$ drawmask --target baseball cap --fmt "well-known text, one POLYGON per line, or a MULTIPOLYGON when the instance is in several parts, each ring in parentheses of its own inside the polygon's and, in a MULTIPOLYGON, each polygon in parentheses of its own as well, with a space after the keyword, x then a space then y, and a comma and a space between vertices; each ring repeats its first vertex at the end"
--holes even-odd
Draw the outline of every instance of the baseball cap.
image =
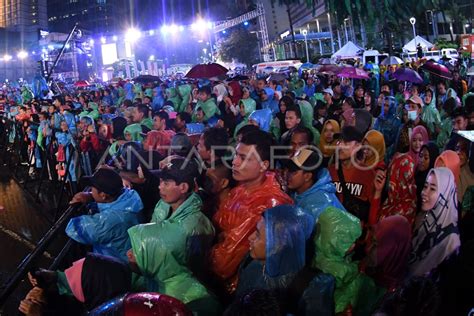
POLYGON ((197 162, 193 159, 186 159, 182 157, 174 156, 169 159, 162 162, 165 165, 159 170, 154 170, 150 171, 155 177, 164 180, 174 180, 177 184, 184 183, 184 182, 189 183, 193 182, 195 178, 199 177, 199 170, 197 162))
POLYGON ((422 100, 419 96, 413 96, 408 99, 408 102, 411 102, 415 104, 422 105, 424 104, 422 100))
POLYGON ((348 142, 353 141, 362 142, 364 135, 359 129, 354 126, 344 126, 342 129, 341 133, 334 134, 334 138, 344 140, 342 141, 348 142))
POLYGON ((332 89, 331 88, 327 88, 325 89, 321 92, 326 93, 327 93, 331 95, 332 96, 334 96, 334 93, 332 89))
POLYGON ((99 168, 92 176, 84 177, 83 178, 86 184, 96 188, 99 191, 114 196, 120 193, 123 188, 123 184, 122 179, 119 174, 115 171, 111 169, 105 168, 99 168))
POLYGON ((321 165, 322 159, 319 153, 308 149, 301 149, 294 154, 291 159, 287 162, 286 167, 290 172, 301 170, 309 171, 312 172, 319 169, 321 165))

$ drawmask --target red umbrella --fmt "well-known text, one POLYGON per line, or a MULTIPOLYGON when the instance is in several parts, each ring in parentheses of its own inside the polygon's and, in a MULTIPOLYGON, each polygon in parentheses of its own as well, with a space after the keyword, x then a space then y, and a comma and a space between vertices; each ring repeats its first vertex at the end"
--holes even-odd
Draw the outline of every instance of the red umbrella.
POLYGON ((348 78, 355 79, 369 79, 369 77, 368 73, 364 70, 359 68, 351 67, 345 67, 342 69, 343 70, 339 72, 338 77, 348 78))
POLYGON ((219 76, 224 75, 226 75, 229 70, 222 66, 222 65, 215 63, 211 63, 207 64, 199 64, 195 66, 187 73, 185 77, 190 78, 198 79, 203 78, 210 78, 219 76))
POLYGON ((74 82, 74 86, 77 87, 81 88, 86 87, 90 85, 86 80, 80 80, 82 81, 77 81, 75 84, 74 82))
POLYGON ((426 63, 421 66, 421 68, 436 76, 446 79, 450 80, 452 79, 452 75, 448 68, 445 66, 432 61, 427 61, 426 63))

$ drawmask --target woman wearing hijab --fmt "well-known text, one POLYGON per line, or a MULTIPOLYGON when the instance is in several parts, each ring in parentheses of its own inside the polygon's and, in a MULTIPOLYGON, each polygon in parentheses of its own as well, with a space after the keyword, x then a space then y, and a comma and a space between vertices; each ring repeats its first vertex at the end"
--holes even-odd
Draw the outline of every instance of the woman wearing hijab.
POLYGON ((459 186, 460 173, 460 168, 461 164, 459 156, 455 151, 449 150, 444 150, 435 161, 434 167, 436 168, 441 167, 446 167, 446 168, 450 169, 454 176, 455 182, 456 185, 459 186))
POLYGON ((463 138, 460 138, 457 143, 456 147, 456 151, 459 157, 460 161, 460 175, 458 189, 458 197, 460 202, 464 202, 464 196, 466 192, 469 187, 474 186, 474 173, 470 171, 469 162, 469 141, 463 138))
POLYGON ((433 142, 429 142, 422 146, 420 153, 420 157, 418 165, 416 166, 417 170, 415 173, 415 181, 417 189, 417 212, 420 212, 421 208, 421 193, 423 189, 426 178, 429 172, 434 166, 436 158, 439 156, 439 150, 437 145, 433 142))
POLYGON ((378 216, 379 221, 384 218, 395 215, 400 215, 406 218, 411 225, 414 221, 416 214, 416 195, 415 172, 416 165, 411 156, 404 154, 395 156, 389 167, 389 173, 388 196, 383 205, 378 216))
POLYGON ((330 119, 325 122, 323 126, 319 143, 319 148, 323 155, 323 159, 322 166, 327 167, 331 158, 335 152, 337 140, 334 137, 335 134, 340 133, 340 127, 338 122, 334 120, 330 119))
POLYGON ((362 144, 366 146, 364 150, 364 162, 365 166, 375 168, 379 167, 385 169, 385 162, 384 162, 386 150, 384 137, 383 134, 378 131, 374 130, 369 130, 366 134, 362 144))
POLYGON ((303 210, 289 205, 281 205, 267 210, 263 213, 263 217, 257 225, 257 230, 249 237, 250 245, 250 257, 243 262, 239 276, 239 283, 236 291, 237 295, 243 293, 252 288, 261 288, 276 291, 279 295, 279 301, 284 314, 290 313, 297 315, 332 315, 334 310, 333 296, 334 286, 334 277, 328 274, 317 272, 305 267, 306 257, 306 241, 310 236, 314 226, 314 218, 303 210), (296 296, 292 287, 298 281, 304 284, 296 296))
POLYGON ((419 125, 414 128, 413 128, 412 132, 410 136, 410 144, 408 153, 414 161, 416 166, 418 164, 420 156, 420 153, 422 146, 429 142, 429 136, 427 131, 425 127, 421 125, 419 125))
POLYGON ((411 246, 412 232, 411 225, 405 217, 398 215, 383 218, 379 223, 374 226, 373 241, 371 244, 371 248, 367 251, 368 255, 361 264, 361 266, 366 274, 372 277, 377 285, 384 288, 389 292, 394 291, 404 280, 408 271, 408 261, 411 250, 411 246))
POLYGON ((460 241, 458 227, 457 197, 455 179, 453 174, 450 169, 443 167, 431 169, 427 177, 424 188, 421 195, 422 199, 422 211, 417 217, 415 222, 412 245, 413 250, 411 256, 409 266, 410 274, 414 276, 423 276, 431 273, 444 262, 457 252, 460 245, 460 241))

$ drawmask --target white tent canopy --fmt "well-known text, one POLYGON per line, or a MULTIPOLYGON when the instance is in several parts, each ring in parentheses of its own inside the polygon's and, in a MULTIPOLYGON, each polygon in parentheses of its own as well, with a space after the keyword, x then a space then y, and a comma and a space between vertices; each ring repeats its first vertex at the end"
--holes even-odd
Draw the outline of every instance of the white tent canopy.
POLYGON ((336 52, 332 55, 332 58, 341 59, 348 59, 360 57, 361 53, 365 50, 364 49, 358 46, 351 41, 348 41, 347 43, 336 52))
POLYGON ((416 52, 417 50, 417 45, 420 44, 422 49, 424 50, 428 50, 434 47, 434 45, 422 37, 418 35, 416 37, 406 44, 403 48, 403 52, 416 52))

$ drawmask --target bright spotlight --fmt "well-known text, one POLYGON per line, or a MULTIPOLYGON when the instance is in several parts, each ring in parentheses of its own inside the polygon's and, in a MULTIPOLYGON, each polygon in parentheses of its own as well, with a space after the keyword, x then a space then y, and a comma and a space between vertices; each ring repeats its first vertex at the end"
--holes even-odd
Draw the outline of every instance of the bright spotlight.
POLYGON ((101 37, 101 39, 100 39, 102 44, 106 44, 106 38, 105 37, 101 37))
POLYGON ((185 26, 180 25, 179 27, 179 31, 182 32, 183 32, 185 28, 183 27, 185 26))
POLYGON ((248 20, 247 22, 246 20, 243 24, 245 25, 243 26, 248 26, 249 24, 248 20))
POLYGON ((70 48, 70 44, 69 43, 65 45, 65 48, 68 49, 70 48))
POLYGON ((91 39, 90 38, 89 43, 92 47, 94 45, 94 41, 95 40, 91 39))
POLYGON ((28 52, 27 52, 23 50, 19 52, 18 51, 17 57, 20 59, 24 59, 28 57, 28 52))
POLYGON ((170 32, 174 34, 175 33, 177 33, 179 29, 177 25, 175 24, 173 24, 169 26, 169 28, 170 32))
POLYGON ((155 32, 154 30, 150 30, 149 33, 150 36, 152 36, 156 33, 155 32))
POLYGON ((52 45, 48 45, 48 49, 50 50, 54 50, 54 46, 52 45))
POLYGON ((154 55, 150 55, 149 57, 149 61, 154 61, 155 60, 155 56, 154 55))
POLYGON ((4 60, 6 61, 10 61, 12 58, 12 56, 7 54, 6 53, 3 57, 4 60))
POLYGON ((141 36, 141 35, 140 31, 134 28, 130 28, 125 35, 126 42, 127 41, 132 43, 138 40, 141 36))
POLYGON ((115 34, 112 38, 115 43, 118 39, 118 38, 115 34))
POLYGON ((170 31, 170 26, 167 25, 163 25, 160 30, 161 30, 161 33, 166 34, 170 31))

